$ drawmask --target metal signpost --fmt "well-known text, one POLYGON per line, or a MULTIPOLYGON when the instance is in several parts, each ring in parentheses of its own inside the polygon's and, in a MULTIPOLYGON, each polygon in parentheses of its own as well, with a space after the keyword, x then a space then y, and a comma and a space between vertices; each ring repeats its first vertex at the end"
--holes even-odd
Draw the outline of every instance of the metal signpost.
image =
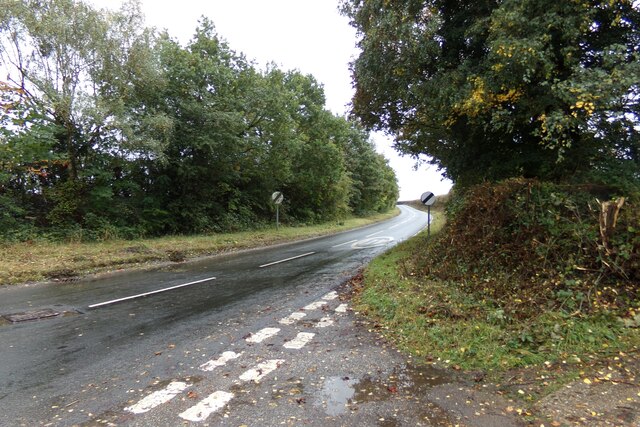
POLYGON ((282 202, 283 202, 284 198, 283 194, 281 192, 277 191, 273 193, 272 192, 271 198, 272 200, 276 206, 276 228, 279 229, 279 207, 282 202))
POLYGON ((435 203, 436 199, 435 195, 431 192, 426 192, 421 195, 421 202, 428 207, 428 236, 430 236, 430 230, 431 216, 430 209, 431 211, 431 206, 435 203))

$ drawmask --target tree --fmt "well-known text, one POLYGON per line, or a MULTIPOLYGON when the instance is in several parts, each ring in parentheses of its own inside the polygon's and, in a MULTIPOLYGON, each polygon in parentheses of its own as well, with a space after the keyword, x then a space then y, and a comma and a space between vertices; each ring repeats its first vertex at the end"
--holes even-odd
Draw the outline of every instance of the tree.
POLYGON ((467 1, 433 0, 424 1, 344 0, 343 9, 359 32, 362 52, 352 65, 356 90, 352 112, 368 127, 387 131, 394 136, 399 150, 412 155, 426 154, 456 182, 465 185, 481 181, 520 175, 554 179, 561 179, 595 170, 628 169, 638 171, 638 116, 640 56, 640 3, 629 0, 610 1, 494 0, 467 1))

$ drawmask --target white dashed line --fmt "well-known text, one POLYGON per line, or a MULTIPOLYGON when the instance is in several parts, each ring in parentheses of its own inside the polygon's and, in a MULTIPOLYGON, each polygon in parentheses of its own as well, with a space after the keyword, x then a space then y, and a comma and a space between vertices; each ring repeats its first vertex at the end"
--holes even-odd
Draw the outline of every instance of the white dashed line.
POLYGON ((180 417, 185 420, 195 422, 205 421, 211 414, 223 408, 234 396, 232 393, 221 391, 216 391, 200 402, 196 405, 179 414, 180 417))
POLYGON ((309 311, 318 309, 327 304, 327 301, 323 301, 317 301, 308 305, 303 308, 303 310, 309 311))
POLYGON ((331 291, 322 297, 322 299, 328 301, 335 300, 338 296, 337 292, 335 291, 331 291))
POLYGON ((281 359, 276 359, 274 360, 269 360, 265 362, 259 364, 254 368, 247 371, 239 376, 240 380, 248 382, 248 381, 252 381, 257 382, 276 369, 285 361, 281 359))
POLYGON ((125 408, 126 411, 136 414, 140 414, 145 413, 158 406, 169 401, 189 387, 189 384, 183 382, 173 381, 163 389, 155 392, 147 396, 134 405, 125 408))
POLYGON ((324 328, 329 326, 333 324, 335 322, 334 321, 330 316, 326 316, 322 318, 321 318, 319 322, 314 326, 317 328, 324 328))
POLYGON ((351 241, 350 241, 339 244, 332 246, 332 248, 335 248, 351 244, 357 242, 357 240, 353 240, 351 241))
POLYGON ((215 277, 211 277, 205 279, 194 281, 187 283, 166 288, 161 289, 139 294, 121 298, 99 303, 90 305, 89 304, 88 308, 96 308, 117 303, 129 300, 145 297, 147 296, 164 292, 205 282, 215 280, 215 277))
POLYGON ((336 307, 335 312, 340 313, 346 313, 348 308, 348 306, 345 302, 345 304, 340 304, 340 305, 336 307))
POLYGON ((237 358, 241 356, 243 352, 239 353, 236 353, 232 351, 227 351, 222 353, 222 355, 216 360, 211 360, 199 366, 199 368, 204 371, 213 371, 217 367, 223 366, 229 361, 237 358))
POLYGON ((280 320, 279 321, 280 324, 287 325, 291 325, 305 317, 307 314, 303 312, 295 312, 280 320))
POLYGON ((284 347, 288 349, 294 349, 298 350, 305 346, 305 345, 312 340, 315 335, 314 333, 300 332, 294 339, 284 344, 284 347))
POLYGON ((369 238, 382 233, 386 231, 387 230, 383 230, 375 233, 369 234, 371 235, 366 235, 365 238, 369 238))
POLYGON ((250 336, 245 340, 250 343, 259 343, 266 339, 271 337, 279 333, 280 329, 278 328, 265 328, 250 336))
POLYGON ((296 256, 281 260, 259 266, 259 268, 262 268, 282 263, 300 258, 308 256, 315 254, 315 252, 311 252, 307 253, 296 256))

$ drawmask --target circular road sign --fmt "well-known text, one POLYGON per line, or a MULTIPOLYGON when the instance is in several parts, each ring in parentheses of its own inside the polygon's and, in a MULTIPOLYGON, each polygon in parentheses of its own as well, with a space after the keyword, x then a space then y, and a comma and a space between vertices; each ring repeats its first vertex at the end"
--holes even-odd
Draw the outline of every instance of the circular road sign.
POLYGON ((281 192, 277 191, 271 195, 271 197, 273 202, 278 205, 281 204, 284 198, 283 194, 281 192))
POLYGON ((421 195, 421 201, 424 205, 429 206, 433 205, 435 203, 436 199, 435 195, 431 192, 426 192, 421 195))

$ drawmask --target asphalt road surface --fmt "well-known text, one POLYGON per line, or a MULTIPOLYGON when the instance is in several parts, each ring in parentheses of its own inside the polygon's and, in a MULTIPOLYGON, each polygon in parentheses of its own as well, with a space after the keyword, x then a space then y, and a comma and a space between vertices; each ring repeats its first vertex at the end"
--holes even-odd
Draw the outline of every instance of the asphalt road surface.
POLYGON ((15 321, 35 314, 60 313, 46 319, 0 323, 0 426, 69 426, 128 425, 135 426, 218 425, 241 426, 313 425, 462 425, 471 418, 494 425, 516 425, 497 404, 458 406, 457 400, 480 402, 484 398, 449 375, 429 367, 417 367, 393 349, 388 347, 364 320, 351 310, 340 286, 374 256, 427 227, 426 213, 401 205, 401 215, 389 221, 338 235, 167 266, 149 271, 137 271, 66 284, 0 287, 0 314, 15 321))

